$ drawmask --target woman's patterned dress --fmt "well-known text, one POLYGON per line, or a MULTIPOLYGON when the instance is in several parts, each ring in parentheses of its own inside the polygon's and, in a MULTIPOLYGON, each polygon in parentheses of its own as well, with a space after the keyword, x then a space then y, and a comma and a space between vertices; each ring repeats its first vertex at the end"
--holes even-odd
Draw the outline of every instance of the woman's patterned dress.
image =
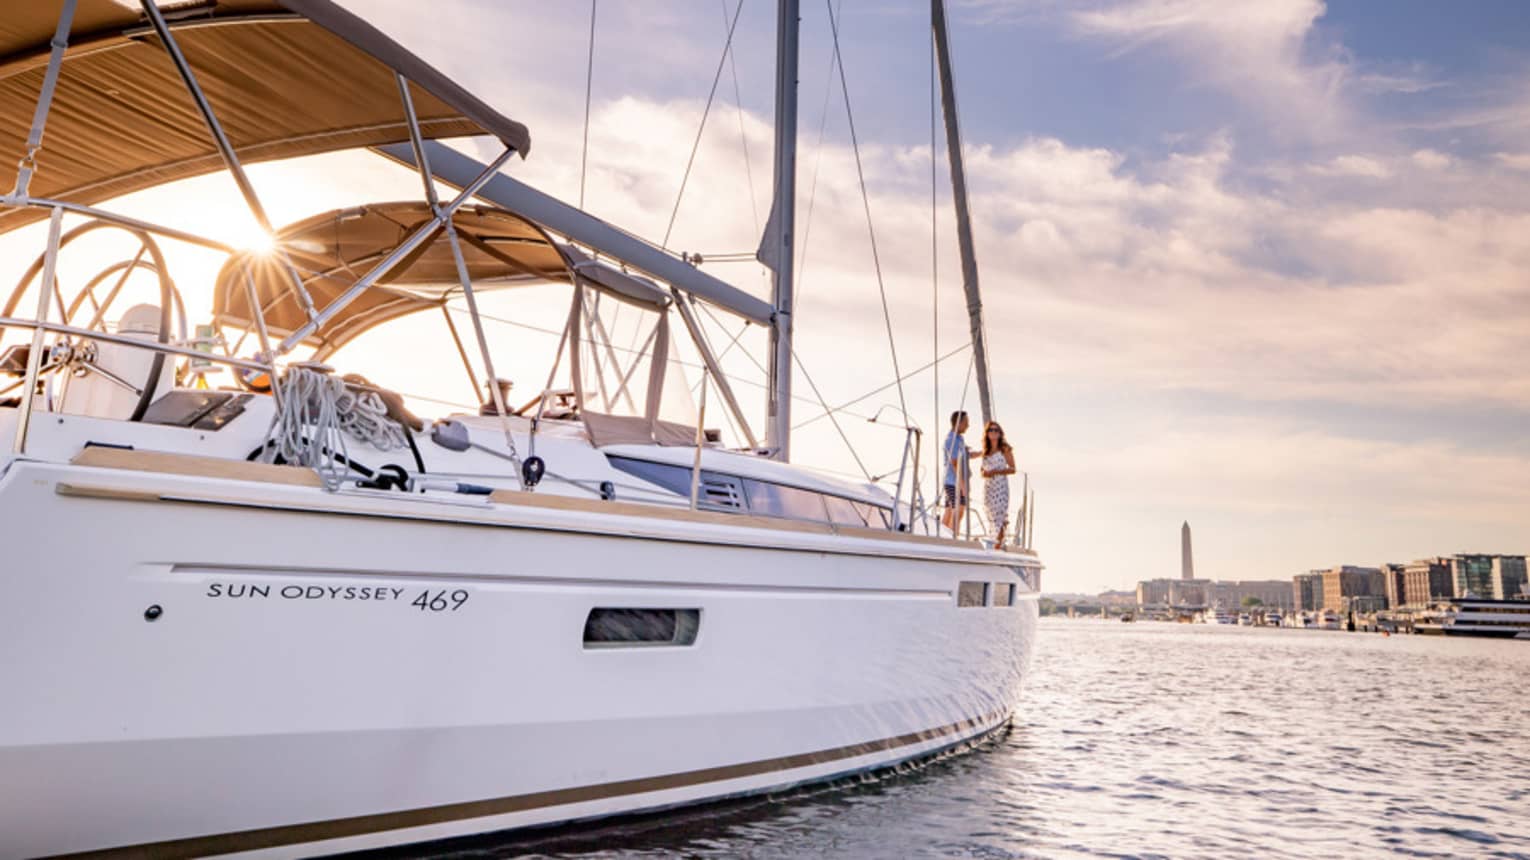
MULTIPOLYGON (((1008 518, 1009 496, 1008 476, 1000 474, 986 478, 985 493, 985 506, 991 527, 995 533, 1006 525, 1008 518)), ((982 470, 994 470, 1008 468, 1007 459, 1002 451, 995 451, 984 458, 982 462, 982 470)))

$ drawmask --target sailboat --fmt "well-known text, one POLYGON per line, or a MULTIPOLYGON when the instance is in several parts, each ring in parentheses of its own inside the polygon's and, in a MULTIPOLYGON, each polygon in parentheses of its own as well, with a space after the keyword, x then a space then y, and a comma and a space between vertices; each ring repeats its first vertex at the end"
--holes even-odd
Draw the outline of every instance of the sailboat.
POLYGON ((790 462, 791 254, 797 3, 780 3, 773 291, 768 302, 500 172, 531 149, 529 130, 331 0, 225 0, 190 3, 18 0, 0 22, 0 149, 22 156, 12 189, 0 199, 0 233, 39 223, 47 240, 0 312, 0 582, 13 613, 0 630, 0 856, 103 852, 137 856, 308 855, 406 844, 673 807, 877 770, 975 742, 1017 718, 1036 624, 1041 562, 1033 550, 916 532, 913 482, 892 491, 815 472, 790 462), (704 361, 704 393, 744 417, 694 318, 697 305, 770 327, 772 372, 764 437, 730 449, 705 424, 705 400, 690 422, 671 410, 674 339, 687 336, 704 361), (275 227, 245 171, 247 163, 341 151, 369 152, 419 172, 420 199, 371 201, 275 227), (344 347, 389 322, 436 312, 446 317, 440 343, 399 342, 397 350, 456 352, 482 401, 477 410, 420 419, 395 391, 352 372, 344 347), (568 305, 554 380, 523 404, 512 403, 492 359, 515 344, 486 334, 480 296, 535 286, 561 289, 568 305), (222 170, 273 242, 262 250, 233 248, 198 231, 201 200, 168 225, 121 214, 112 202, 124 194, 222 170), (600 310, 614 305, 648 328, 637 355, 613 350, 600 310), (177 280, 172 249, 190 245, 223 258, 211 284, 177 280), (128 257, 100 267, 77 252, 103 234, 129 243, 128 257), (481 163, 440 141, 467 136, 494 141, 499 155, 481 163), (212 320, 191 324, 181 289, 211 290, 212 320))

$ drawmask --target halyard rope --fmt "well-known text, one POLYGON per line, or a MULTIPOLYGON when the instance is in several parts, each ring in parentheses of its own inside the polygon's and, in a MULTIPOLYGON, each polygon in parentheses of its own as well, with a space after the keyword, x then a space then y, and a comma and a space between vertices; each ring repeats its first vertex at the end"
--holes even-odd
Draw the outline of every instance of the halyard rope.
POLYGON ((404 447, 407 443, 404 428, 388 417, 386 407, 377 393, 350 389, 343 379, 309 368, 293 366, 285 371, 277 395, 277 408, 260 459, 265 462, 282 461, 315 469, 327 491, 336 491, 347 479, 349 458, 346 440, 347 435, 383 451, 404 447))

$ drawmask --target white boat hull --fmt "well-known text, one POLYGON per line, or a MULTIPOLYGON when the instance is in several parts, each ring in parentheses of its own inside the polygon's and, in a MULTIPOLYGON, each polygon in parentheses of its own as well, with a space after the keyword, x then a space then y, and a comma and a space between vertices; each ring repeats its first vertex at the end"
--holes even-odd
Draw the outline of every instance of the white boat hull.
POLYGON ((656 526, 625 517, 480 503, 459 504, 21 461, 0 477, 0 540, 7 557, 0 579, 14 612, 0 631, 0 686, 9 696, 0 721, 0 855, 16 857, 127 848, 166 857, 252 852, 293 856, 398 844, 638 811, 767 790, 920 757, 1002 726, 1016 708, 1038 616, 1032 577, 1009 555, 890 540, 833 538, 679 522, 656 526), (695 608, 703 619, 693 646, 588 649, 581 631, 594 607, 695 608), (956 594, 963 580, 1017 585, 1015 606, 957 607, 956 594))

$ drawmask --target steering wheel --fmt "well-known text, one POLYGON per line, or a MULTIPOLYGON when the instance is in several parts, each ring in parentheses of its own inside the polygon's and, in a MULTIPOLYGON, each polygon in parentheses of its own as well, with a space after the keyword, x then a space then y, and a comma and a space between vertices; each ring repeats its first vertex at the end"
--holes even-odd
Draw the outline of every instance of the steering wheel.
MULTIPOLYGON (((38 284, 38 290, 51 287, 58 317, 63 323, 75 328, 105 333, 108 312, 135 271, 144 270, 156 276, 159 290, 159 321, 157 342, 164 346, 171 342, 172 305, 176 307, 181 339, 185 339, 186 321, 184 307, 179 291, 169 276, 161 249, 151 235, 144 231, 103 220, 92 220, 71 229, 60 237, 58 253, 76 239, 98 230, 111 229, 124 231, 138 240, 138 248, 132 258, 111 264, 92 276, 66 304, 57 274, 52 285, 38 284), (103 300, 97 297, 95 289, 114 275, 116 279, 103 300)), ((137 395, 139 399, 128 420, 139 421, 153 400, 167 353, 154 351, 146 379, 136 384, 98 365, 98 345, 87 336, 64 333, 48 349, 38 375, 53 373, 75 377, 96 374, 137 395)), ((41 254, 25 271, 0 312, 0 316, 14 317, 23 298, 44 267, 46 254, 41 254)), ((0 390, 1 398, 25 384, 24 378, 0 390)), ((0 325, 0 341, 4 340, 5 328, 0 325)))

